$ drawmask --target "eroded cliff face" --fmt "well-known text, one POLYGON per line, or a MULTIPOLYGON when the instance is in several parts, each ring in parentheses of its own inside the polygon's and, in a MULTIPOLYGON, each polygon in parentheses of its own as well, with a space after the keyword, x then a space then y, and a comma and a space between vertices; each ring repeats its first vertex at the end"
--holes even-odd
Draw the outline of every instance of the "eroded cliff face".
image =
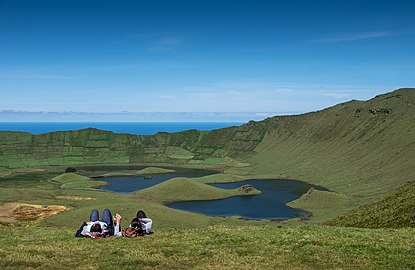
POLYGON ((178 163, 183 164, 191 162, 195 163, 199 162, 203 163, 213 159, 219 164, 223 159, 251 153, 262 140, 267 129, 267 122, 251 122, 239 127, 232 127, 209 131, 190 130, 176 133, 158 133, 151 136, 124 134, 116 134, 112 132, 90 128, 76 131, 70 131, 54 132, 37 135, 20 132, 0 132, 0 166, 12 168, 30 166, 77 164, 134 163, 178 163))

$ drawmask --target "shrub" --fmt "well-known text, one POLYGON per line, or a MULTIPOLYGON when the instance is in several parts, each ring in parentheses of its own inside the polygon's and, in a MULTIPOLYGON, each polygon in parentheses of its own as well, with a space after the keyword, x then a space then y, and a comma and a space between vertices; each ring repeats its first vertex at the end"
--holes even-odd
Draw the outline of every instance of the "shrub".
POLYGON ((66 167, 65 173, 76 173, 77 171, 77 169, 73 167, 68 167, 67 169, 66 167))

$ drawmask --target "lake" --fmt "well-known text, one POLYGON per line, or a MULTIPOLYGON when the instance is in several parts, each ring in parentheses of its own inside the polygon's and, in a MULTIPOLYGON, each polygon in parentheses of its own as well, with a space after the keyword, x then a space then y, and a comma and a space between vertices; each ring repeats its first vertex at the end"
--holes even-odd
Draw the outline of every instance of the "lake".
POLYGON ((124 194, 147 188, 163 182, 170 179, 177 177, 185 177, 190 178, 201 177, 217 173, 217 171, 204 170, 200 169, 174 168, 170 168, 176 171, 172 173, 156 174, 151 174, 152 179, 144 179, 144 175, 139 175, 119 177, 111 177, 101 178, 100 180, 107 182, 109 184, 107 186, 103 186, 99 189, 114 192, 124 194))
POLYGON ((296 180, 282 180, 249 180, 231 183, 213 184, 211 186, 227 189, 234 189, 246 184, 250 184, 263 192, 258 195, 233 197, 217 200, 193 201, 187 201, 173 202, 166 205, 169 207, 181 210, 200 213, 211 216, 239 216, 246 219, 286 219, 299 217, 306 218, 309 214, 304 210, 287 207, 286 203, 295 200, 308 191, 312 187, 319 189, 324 189, 296 180))
MULTIPOLYGON (((305 210, 290 208, 285 204, 298 198, 312 187, 320 190, 324 188, 314 186, 298 180, 286 180, 282 179, 276 180, 253 180, 230 183, 210 184, 213 186, 225 189, 234 189, 246 184, 250 184, 263 192, 259 195, 245 196, 239 196, 216 200, 183 201, 168 203, 168 207, 181 210, 200 213, 211 216, 239 216, 246 219, 286 219, 298 217, 305 218, 309 215, 305 210)), ((176 173, 157 174, 153 174, 151 180, 144 179, 144 175, 104 178, 100 179, 110 184, 99 189, 124 194, 150 187, 175 177, 187 177, 191 178, 204 176, 217 172, 197 169, 191 169, 175 168, 176 173)))

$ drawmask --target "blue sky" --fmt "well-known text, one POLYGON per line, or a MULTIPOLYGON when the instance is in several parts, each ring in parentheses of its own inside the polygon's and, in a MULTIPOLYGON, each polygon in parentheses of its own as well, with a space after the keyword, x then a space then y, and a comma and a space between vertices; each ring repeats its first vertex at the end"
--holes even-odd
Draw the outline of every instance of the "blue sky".
MULTIPOLYGON (((75 0, 45 1, 0 0, 0 111, 5 110, 32 112, 73 112, 92 113, 87 121, 94 121, 99 113, 105 115, 123 112, 158 112, 164 122, 169 120, 169 112, 197 113, 222 112, 226 121, 226 113, 244 112, 244 117, 253 113, 266 113, 261 115, 299 113, 317 110, 351 99, 366 99, 398 88, 415 86, 415 2, 402 0, 378 1, 260 1, 229 0, 189 1, 79 1, 75 0)), ((0 115, 0 121, 12 121, 14 116, 9 112, 0 115)), ((77 114, 71 113, 70 120, 78 121, 77 114)), ((134 117, 128 117, 128 121, 134 121, 134 117)))

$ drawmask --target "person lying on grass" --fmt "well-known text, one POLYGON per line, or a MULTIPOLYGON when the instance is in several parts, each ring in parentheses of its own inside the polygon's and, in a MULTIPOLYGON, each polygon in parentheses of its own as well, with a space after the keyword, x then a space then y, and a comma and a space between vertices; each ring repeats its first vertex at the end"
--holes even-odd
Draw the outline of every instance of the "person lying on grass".
POLYGON ((136 215, 136 216, 131 222, 131 228, 133 225, 137 226, 137 224, 140 224, 144 234, 152 234, 152 223, 153 223, 152 219, 148 218, 144 211, 143 210, 139 210, 136 215))
POLYGON ((77 237, 103 238, 113 236, 117 237, 121 237, 122 235, 120 228, 120 224, 122 217, 117 213, 114 219, 109 209, 103 210, 102 214, 102 218, 103 219, 99 220, 99 214, 97 209, 92 209, 89 222, 84 222, 78 230, 75 235, 77 237))
POLYGON ((148 218, 143 210, 139 210, 135 218, 133 218, 128 228, 123 229, 122 232, 123 237, 130 238, 134 238, 139 236, 143 236, 146 234, 152 234, 152 219, 148 218))

